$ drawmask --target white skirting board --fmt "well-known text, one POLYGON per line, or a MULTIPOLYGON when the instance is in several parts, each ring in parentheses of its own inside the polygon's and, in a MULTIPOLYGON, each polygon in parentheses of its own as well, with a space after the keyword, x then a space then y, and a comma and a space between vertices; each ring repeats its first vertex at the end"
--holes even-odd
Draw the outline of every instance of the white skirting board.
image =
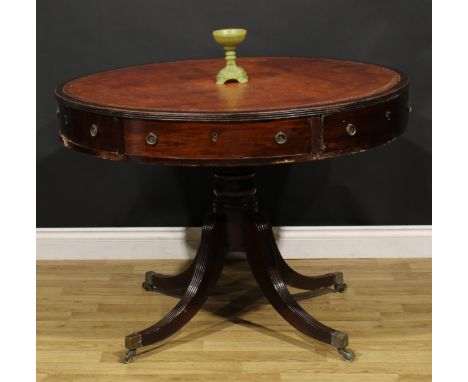
MULTIPOLYGON (((201 229, 180 227, 159 227, 157 228, 57 228, 37 229, 36 256, 38 260, 159 259, 184 259, 193 258, 198 245, 201 229)), ((426 258, 432 256, 432 226, 356 226, 334 227, 308 227, 278 227, 274 229, 278 244, 284 258, 292 259, 333 258, 426 258)))

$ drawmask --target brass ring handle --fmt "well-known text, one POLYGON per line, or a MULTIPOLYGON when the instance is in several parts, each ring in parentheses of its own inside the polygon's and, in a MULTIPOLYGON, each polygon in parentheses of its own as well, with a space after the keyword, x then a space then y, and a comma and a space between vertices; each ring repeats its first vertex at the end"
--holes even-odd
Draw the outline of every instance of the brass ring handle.
POLYGON ((92 124, 89 131, 90 131, 90 135, 93 137, 96 137, 98 133, 98 126, 96 124, 92 124))
POLYGON ((346 131, 349 136, 354 136, 356 134, 357 130, 357 128, 355 124, 349 123, 346 127, 346 131))
POLYGON ((148 145, 154 145, 158 142, 158 138, 155 133, 150 132, 146 137, 146 141, 148 145))
POLYGON ((275 137, 275 142, 280 145, 285 143, 287 141, 287 137, 285 133, 282 132, 278 132, 275 137))

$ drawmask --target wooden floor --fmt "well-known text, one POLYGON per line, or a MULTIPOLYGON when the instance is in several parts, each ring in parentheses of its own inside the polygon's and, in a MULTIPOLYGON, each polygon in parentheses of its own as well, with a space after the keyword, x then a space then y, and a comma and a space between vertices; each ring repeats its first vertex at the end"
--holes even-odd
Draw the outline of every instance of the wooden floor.
POLYGON ((338 260, 302 260, 289 262, 296 270, 309 275, 341 270, 350 289, 344 294, 330 292, 313 297, 310 292, 291 290, 306 310, 326 324, 350 334, 350 346, 358 358, 351 364, 341 361, 335 349, 298 333, 279 316, 261 295, 243 260, 230 260, 215 293, 190 323, 163 345, 137 355, 133 363, 127 365, 120 363, 124 336, 155 322, 175 305, 177 298, 143 290, 140 285, 146 270, 171 273, 181 269, 187 263, 182 261, 40 261, 37 265, 37 367, 38 381, 113 381, 222 381, 320 381, 360 382, 431 381, 431 263, 430 259, 416 260, 338 260))

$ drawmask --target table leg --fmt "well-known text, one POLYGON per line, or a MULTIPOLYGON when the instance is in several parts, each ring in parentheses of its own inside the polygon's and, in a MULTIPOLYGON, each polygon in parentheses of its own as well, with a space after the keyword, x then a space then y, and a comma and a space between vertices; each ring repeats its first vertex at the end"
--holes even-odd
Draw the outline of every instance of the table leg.
POLYGON ((186 290, 179 303, 163 318, 155 324, 141 331, 128 335, 125 339, 125 346, 127 349, 122 358, 123 363, 127 363, 131 362, 136 353, 137 348, 154 344, 172 335, 185 325, 201 308, 220 277, 224 263, 224 259, 227 252, 227 240, 225 218, 223 215, 212 214, 203 228, 201 242, 194 263, 194 270, 186 290))
MULTIPOLYGON (((308 276, 300 274, 289 266, 283 258, 276 245, 274 245, 272 250, 273 250, 279 272, 285 284, 299 289, 308 290, 313 290, 321 288, 333 286, 335 290, 341 293, 346 292, 347 286, 343 281, 343 272, 337 272, 314 276, 308 276)), ((275 242, 274 236, 272 230, 268 230, 267 234, 270 241, 275 242)))
POLYGON ((166 275, 158 273, 152 271, 146 272, 145 276, 145 280, 142 284, 143 288, 148 291, 156 291, 160 290, 164 292, 179 293, 185 291, 191 279, 194 272, 195 266, 197 259, 194 259, 190 265, 182 272, 176 275, 166 275))
POLYGON ((257 212, 245 213, 243 225, 244 240, 248 263, 257 282, 264 295, 282 317, 298 330, 304 334, 336 347, 343 359, 351 362, 354 358, 354 353, 348 349, 348 336, 344 333, 331 328, 321 323, 306 312, 294 299, 289 292, 282 277, 278 260, 281 256, 275 242, 271 227, 267 219, 257 212))

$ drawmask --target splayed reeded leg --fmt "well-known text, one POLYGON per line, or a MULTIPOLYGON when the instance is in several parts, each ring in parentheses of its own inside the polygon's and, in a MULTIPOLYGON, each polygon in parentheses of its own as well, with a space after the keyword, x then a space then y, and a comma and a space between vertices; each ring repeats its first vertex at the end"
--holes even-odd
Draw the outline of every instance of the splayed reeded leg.
POLYGON ((142 284, 143 288, 148 291, 156 291, 160 290, 164 292, 176 293, 180 293, 186 290, 192 277, 195 268, 196 260, 195 258, 190 265, 182 272, 176 275, 166 275, 158 273, 152 271, 146 272, 145 276, 145 280, 142 284))
POLYGON ((295 328, 304 334, 336 347, 343 358, 351 362, 354 358, 354 354, 346 348, 348 344, 348 336, 344 333, 331 328, 319 322, 305 311, 294 299, 289 292, 281 275, 277 248, 268 220, 256 212, 244 215, 243 230, 248 262, 256 280, 265 296, 279 314, 295 328))
POLYGON ((128 349, 121 360, 126 363, 131 362, 135 354, 137 348, 154 344, 172 335, 185 325, 199 310, 203 305, 219 278, 224 264, 224 260, 227 249, 227 242, 225 216, 213 214, 209 217, 208 221, 203 228, 200 246, 194 262, 193 271, 187 288, 179 303, 163 318, 155 324, 141 331, 128 335, 125 339, 125 347, 128 349))
MULTIPOLYGON (((333 286, 335 290, 341 293, 346 292, 347 286, 343 281, 343 272, 337 272, 314 276, 308 276, 300 274, 289 266, 283 258, 276 245, 273 248, 279 272, 285 284, 299 289, 308 290, 313 290, 321 288, 333 286)), ((275 241, 272 230, 264 234, 269 236, 269 240, 274 242, 275 241)))

